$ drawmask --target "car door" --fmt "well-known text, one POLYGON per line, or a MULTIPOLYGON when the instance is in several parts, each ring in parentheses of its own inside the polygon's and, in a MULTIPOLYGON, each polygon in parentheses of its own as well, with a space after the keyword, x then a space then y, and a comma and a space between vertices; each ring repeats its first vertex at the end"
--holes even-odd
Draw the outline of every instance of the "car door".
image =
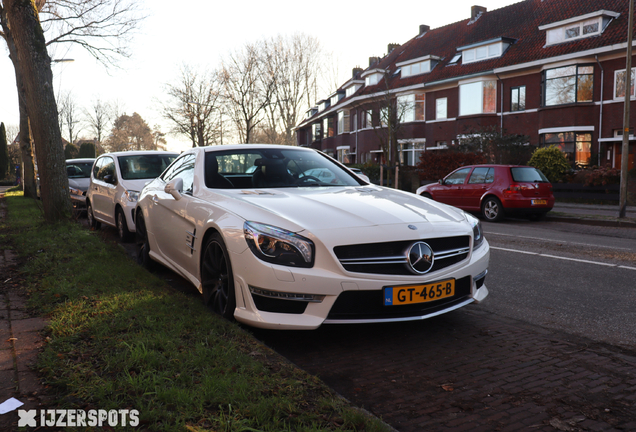
POLYGON ((467 210, 479 210, 481 205, 481 198, 489 189, 493 185, 494 177, 494 168, 490 167, 475 167, 471 173, 466 184, 464 186, 462 192, 462 203, 461 207, 467 210))
POLYGON ((464 186, 465 181, 472 169, 472 167, 466 167, 457 170, 445 177, 439 186, 435 188, 435 195, 433 198, 437 201, 458 207, 462 205, 461 196, 464 186))
POLYGON ((93 212, 95 218, 114 226, 114 205, 116 190, 117 178, 114 159, 109 156, 104 156, 97 161, 94 168, 91 196, 92 200, 93 212))
POLYGON ((174 163, 161 177, 163 186, 177 178, 181 178, 183 182, 183 189, 179 200, 159 187, 151 197, 152 205, 150 214, 151 224, 160 253, 174 264, 188 272, 192 272, 194 251, 194 240, 197 235, 194 220, 188 216, 187 207, 193 201, 192 190, 194 176, 195 154, 189 153, 178 158, 174 163))

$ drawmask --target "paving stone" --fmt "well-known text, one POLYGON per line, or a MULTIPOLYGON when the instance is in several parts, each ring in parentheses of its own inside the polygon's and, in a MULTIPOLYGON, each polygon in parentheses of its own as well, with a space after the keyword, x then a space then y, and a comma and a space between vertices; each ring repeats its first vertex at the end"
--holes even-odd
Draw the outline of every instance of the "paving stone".
POLYGON ((14 366, 13 350, 11 349, 0 349, 0 371, 8 370, 12 370, 14 366))
POLYGON ((38 332, 42 330, 46 327, 47 323, 45 319, 38 317, 22 319, 14 319, 12 315, 11 326, 15 337, 19 337, 20 333, 27 332, 38 332))
POLYGON ((42 388, 42 385, 36 373, 29 371, 18 372, 18 385, 20 394, 25 395, 40 392, 42 388))

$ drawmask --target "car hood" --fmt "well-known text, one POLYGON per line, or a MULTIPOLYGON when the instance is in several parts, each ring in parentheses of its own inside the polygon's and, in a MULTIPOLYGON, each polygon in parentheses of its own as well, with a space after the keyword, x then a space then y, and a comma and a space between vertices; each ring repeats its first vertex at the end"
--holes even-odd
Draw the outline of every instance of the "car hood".
POLYGON ((215 191, 232 199, 223 200, 222 206, 247 220, 274 224, 296 232, 306 229, 315 232, 324 229, 343 229, 400 224, 443 223, 455 224, 466 221, 463 212, 455 208, 422 198, 414 194, 381 187, 327 187, 317 188, 247 190, 225 190, 215 191))
POLYGON ((69 185, 69 187, 83 191, 87 191, 88 188, 90 183, 90 178, 70 178, 68 179, 69 185))

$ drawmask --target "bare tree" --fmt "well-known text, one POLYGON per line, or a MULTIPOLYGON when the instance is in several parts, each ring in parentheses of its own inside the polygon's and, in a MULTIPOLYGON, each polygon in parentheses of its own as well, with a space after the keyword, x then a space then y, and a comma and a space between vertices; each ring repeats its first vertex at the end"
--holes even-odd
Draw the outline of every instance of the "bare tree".
POLYGON ((69 143, 73 144, 78 138, 80 132, 81 132, 79 116, 79 110, 72 92, 68 91, 69 92, 63 92, 59 97, 57 101, 59 121, 62 134, 67 133, 66 137, 69 143))
POLYGON ((106 131, 111 120, 111 108, 109 104, 104 102, 99 98, 93 99, 90 109, 84 109, 84 114, 85 120, 93 134, 94 139, 99 143, 103 141, 105 131, 106 131))
POLYGON ((263 59, 265 69, 269 75, 277 78, 275 83, 274 96, 275 103, 270 105, 266 111, 268 136, 278 138, 281 131, 284 144, 293 145, 295 141, 293 129, 300 119, 301 113, 310 106, 310 96, 316 93, 321 51, 317 38, 301 34, 296 34, 290 37, 277 36, 264 42, 263 59))
POLYGON ((32 0, 4 0, 0 13, 3 17, 3 28, 11 32, 8 36, 15 45, 17 56, 13 61, 17 65, 26 90, 26 105, 29 115, 37 152, 40 162, 39 168, 42 204, 45 220, 50 223, 69 218, 72 213, 65 167, 64 153, 52 83, 53 78, 48 54, 46 50, 44 36, 38 18, 38 12, 32 0))
POLYGON ((259 54, 262 48, 254 44, 247 44, 241 49, 237 50, 229 55, 227 59, 222 61, 222 81, 224 85, 225 99, 229 113, 237 129, 240 141, 246 143, 252 142, 252 134, 259 123, 263 120, 264 110, 273 103, 273 95, 277 77, 265 68, 263 60, 259 54))
MULTIPOLYGON (((0 23, 2 27, 0 34, 7 43, 16 74, 20 108, 20 143, 23 175, 24 195, 31 197, 36 197, 34 155, 29 117, 32 113, 27 110, 27 86, 21 76, 22 70, 14 43, 14 38, 11 30, 15 32, 20 31, 14 24, 12 29, 6 11, 10 6, 28 4, 36 13, 36 19, 41 18, 37 25, 38 34, 33 37, 34 42, 45 29, 49 36, 47 43, 43 37, 36 42, 42 46, 54 44, 76 44, 81 46, 105 65, 113 64, 118 57, 130 55, 125 48, 125 44, 144 17, 138 10, 134 0, 19 0, 0 0, 0 23)), ((39 82, 39 86, 52 86, 52 81, 39 82)), ((59 167, 60 172, 58 175, 66 177, 64 167, 59 167)))
POLYGON ((219 74, 215 72, 202 72, 194 70, 186 65, 181 68, 181 74, 177 84, 166 84, 166 90, 170 99, 162 108, 163 117, 170 121, 173 126, 171 132, 176 135, 187 136, 191 141, 193 147, 217 144, 222 137, 222 122, 221 118, 222 108, 221 102, 222 86, 219 74))
POLYGON ((95 59, 108 66, 115 64, 118 58, 130 56, 127 47, 127 43, 145 16, 138 8, 138 2, 131 0, 47 0, 40 12, 42 26, 49 37, 46 45, 59 44, 75 44, 80 46, 90 53, 95 59))

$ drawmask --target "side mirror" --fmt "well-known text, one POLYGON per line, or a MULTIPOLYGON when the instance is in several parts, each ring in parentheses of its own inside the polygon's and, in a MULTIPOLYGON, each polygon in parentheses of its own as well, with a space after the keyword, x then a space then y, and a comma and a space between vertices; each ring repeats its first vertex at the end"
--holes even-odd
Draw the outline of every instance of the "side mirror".
POLYGON ((443 179, 439 179, 438 182, 438 184, 443 185, 443 179))
POLYGON ((109 184, 115 184, 115 180, 114 176, 109 174, 110 175, 105 175, 103 179, 104 181, 105 182, 109 184))
POLYGON ((176 178, 167 183, 164 189, 165 192, 173 196, 175 200, 179 200, 183 197, 181 195, 183 188, 183 180, 180 178, 176 178))

